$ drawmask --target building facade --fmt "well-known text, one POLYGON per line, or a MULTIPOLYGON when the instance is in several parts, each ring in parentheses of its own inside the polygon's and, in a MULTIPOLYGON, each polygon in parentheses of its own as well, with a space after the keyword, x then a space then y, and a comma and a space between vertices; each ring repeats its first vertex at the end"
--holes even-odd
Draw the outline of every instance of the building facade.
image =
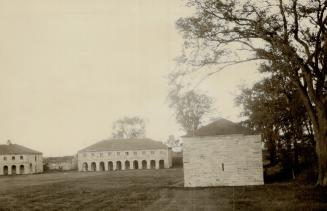
POLYGON ((30 174, 39 173, 43 172, 43 166, 42 153, 25 147, 20 145, 14 144, 8 141, 7 145, 0 145, 0 175, 7 175, 26 174, 30 174))
POLYGON ((76 170, 77 168, 77 157, 75 156, 65 156, 61 157, 50 157, 44 158, 44 166, 47 168, 44 170, 57 170, 61 171, 76 170))
POLYGON ((195 135, 183 137, 183 144, 184 148, 183 153, 184 179, 184 187, 190 187, 225 186, 264 185, 263 176, 261 135, 250 134, 244 127, 240 129, 238 125, 227 120, 224 119, 204 127, 195 132, 195 135))
POLYGON ((169 168, 172 166, 171 153, 170 149, 165 145, 157 141, 149 139, 113 139, 101 141, 84 149, 79 151, 77 156, 78 164, 78 171, 111 171, 118 170, 141 169, 152 169, 169 168))

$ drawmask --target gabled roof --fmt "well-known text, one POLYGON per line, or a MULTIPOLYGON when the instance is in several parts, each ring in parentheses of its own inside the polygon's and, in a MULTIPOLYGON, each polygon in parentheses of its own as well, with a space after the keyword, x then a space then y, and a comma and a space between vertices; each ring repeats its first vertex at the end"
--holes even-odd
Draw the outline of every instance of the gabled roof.
POLYGON ((0 145, 0 154, 3 155, 20 154, 42 154, 41 152, 33 150, 23 146, 16 144, 2 144, 4 145, 0 145))
POLYGON ((96 151, 115 151, 134 150, 141 150, 162 149, 168 149, 168 147, 160 142, 152 140, 152 139, 145 138, 142 138, 138 139, 116 139, 104 140, 96 143, 86 148, 79 151, 79 152, 96 151))
POLYGON ((221 118, 205 126, 200 127, 199 129, 194 132, 194 134, 188 134, 184 137, 199 136, 211 136, 226 135, 237 134, 252 135, 256 133, 252 130, 241 125, 225 119, 221 118))

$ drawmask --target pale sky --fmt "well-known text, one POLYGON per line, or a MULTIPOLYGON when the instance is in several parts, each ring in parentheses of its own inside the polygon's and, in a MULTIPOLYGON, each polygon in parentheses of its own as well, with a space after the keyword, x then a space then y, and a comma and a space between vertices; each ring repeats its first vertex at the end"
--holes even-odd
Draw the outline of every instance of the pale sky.
MULTIPOLYGON (((147 137, 160 141, 166 140, 170 134, 181 135, 180 127, 176 123, 166 101, 168 89, 166 77, 175 66, 174 59, 180 54, 182 47, 182 38, 175 28, 175 21, 180 17, 190 15, 190 10, 185 7, 183 2, 178 0, 127 0, 123 1, 95 0, 0 0, 0 144, 4 144, 9 139, 13 142, 43 152, 44 156, 58 156, 75 154, 78 150, 111 136, 112 121, 125 116, 142 116, 146 121, 147 137)), ((255 64, 247 65, 243 64, 227 69, 204 82, 199 86, 216 99, 217 115, 238 122, 240 109, 235 107, 233 100, 240 84, 251 84, 259 78, 255 64)))

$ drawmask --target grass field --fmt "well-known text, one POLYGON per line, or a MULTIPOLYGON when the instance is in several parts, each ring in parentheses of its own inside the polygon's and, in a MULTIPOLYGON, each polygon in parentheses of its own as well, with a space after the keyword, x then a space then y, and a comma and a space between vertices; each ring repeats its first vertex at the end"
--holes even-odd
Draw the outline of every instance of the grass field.
POLYGON ((197 210, 318 210, 327 210, 327 191, 322 189, 318 190, 311 186, 302 186, 290 183, 286 183, 270 184, 262 186, 234 187, 190 188, 183 188, 183 171, 180 169, 152 170, 135 170, 115 172, 94 172, 86 173, 78 172, 56 173, 51 173, 35 175, 23 175, 0 177, 0 210, 152 210, 197 210))

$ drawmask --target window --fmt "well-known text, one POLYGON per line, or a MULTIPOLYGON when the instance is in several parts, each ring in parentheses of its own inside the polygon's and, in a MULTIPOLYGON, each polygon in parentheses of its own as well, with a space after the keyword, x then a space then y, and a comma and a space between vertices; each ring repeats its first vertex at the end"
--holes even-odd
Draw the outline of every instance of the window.
POLYGON ((103 153, 100 153, 100 157, 103 157, 103 153))
POLYGON ((20 160, 23 160, 24 159, 23 156, 20 156, 20 160))
POLYGON ((87 154, 85 153, 82 154, 84 155, 82 156, 87 157, 87 154))
POLYGON ((35 163, 37 161, 37 157, 35 155, 35 163))
POLYGON ((160 154, 165 154, 165 151, 160 151, 160 154))
POLYGON ((15 156, 12 156, 12 160, 15 160, 15 156))
POLYGON ((134 155, 137 155, 137 152, 133 152, 134 155))
POLYGON ((222 163, 222 171, 224 171, 224 163, 222 163))
POLYGON ((108 156, 112 155, 111 154, 111 152, 108 152, 108 156))
POLYGON ((145 155, 146 153, 146 151, 142 151, 142 155, 145 155))
POLYGON ((125 155, 129 155, 129 152, 125 152, 125 155))
POLYGON ((120 152, 117 152, 117 155, 120 155, 120 152))
POLYGON ((7 158, 7 157, 3 157, 3 158, 6 162, 7 158))
POLYGON ((154 154, 156 153, 153 151, 151 151, 152 156, 154 154))
POLYGON ((91 153, 92 158, 94 155, 94 153, 91 153))

